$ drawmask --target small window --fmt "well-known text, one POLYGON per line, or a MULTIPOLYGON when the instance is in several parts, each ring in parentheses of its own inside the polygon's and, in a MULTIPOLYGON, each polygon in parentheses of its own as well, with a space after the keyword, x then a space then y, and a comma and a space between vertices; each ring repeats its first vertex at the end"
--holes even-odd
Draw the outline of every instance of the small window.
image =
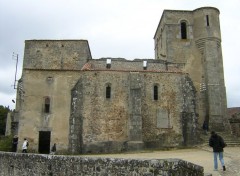
POLYGON ((147 61, 143 61, 143 69, 146 70, 147 70, 147 61))
POLYGON ((111 98, 111 87, 108 85, 106 88, 106 98, 109 99, 111 98))
POLYGON ((49 77, 51 76, 47 77, 47 81, 48 83, 52 83, 53 81, 53 77, 49 77))
POLYGON ((153 93, 154 99, 154 100, 158 100, 158 86, 156 85, 155 84, 153 92, 154 91, 153 93))
POLYGON ((209 16, 207 14, 206 17, 207 26, 209 26, 209 16))
POLYGON ((46 113, 50 113, 50 98, 48 97, 45 98, 45 103, 44 112, 46 113))
POLYGON ((111 59, 107 59, 106 62, 106 68, 109 69, 111 68, 111 59))
POLYGON ((186 22, 181 22, 181 39, 187 39, 187 26, 186 22))
POLYGON ((162 33, 160 36, 160 46, 162 49, 162 33))

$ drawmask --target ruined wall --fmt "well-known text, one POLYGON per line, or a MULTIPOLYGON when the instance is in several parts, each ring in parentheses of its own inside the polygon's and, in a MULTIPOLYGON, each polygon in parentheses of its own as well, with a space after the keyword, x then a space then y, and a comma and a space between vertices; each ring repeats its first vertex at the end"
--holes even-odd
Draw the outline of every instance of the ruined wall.
POLYGON ((0 175, 18 176, 27 175, 56 175, 60 176, 67 175, 75 176, 92 175, 137 175, 141 176, 146 175, 150 176, 159 175, 168 175, 189 176, 204 176, 204 171, 203 167, 178 159, 165 159, 157 160, 159 159, 152 160, 128 159, 106 158, 96 158, 73 156, 40 155, 28 154, 8 153, 0 152, 0 156, 1 160, 0 165, 0 175))
POLYGON ((181 112, 182 114, 181 122, 182 122, 182 131, 184 139, 183 144, 186 145, 193 145, 199 143, 199 136, 198 129, 201 125, 198 120, 199 120, 199 114, 198 114, 196 109, 197 107, 196 102, 197 104, 196 97, 196 89, 191 79, 187 76, 187 77, 182 78, 182 83, 183 103, 183 107, 181 112))
MULTIPOLYGON (((27 138, 31 144, 29 150, 37 153, 42 148, 45 148, 43 152, 48 153, 52 144, 57 142, 59 150, 67 150, 68 146, 69 122, 71 98, 71 90, 77 82, 79 72, 83 66, 87 61, 92 59, 88 43, 86 40, 26 40, 25 45, 23 67, 22 76, 18 83, 18 93, 17 95, 15 116, 17 123, 19 120, 19 126, 18 130, 19 142, 22 143, 24 138, 27 138), (40 136, 45 132, 50 134, 49 138, 45 138, 45 135, 40 136)), ((19 150, 21 150, 20 146, 19 144, 19 150)))
POLYGON ((155 78, 155 75, 150 75, 147 77, 148 83, 146 83, 146 88, 147 96, 151 96, 152 91, 151 84, 158 82, 160 90, 159 95, 159 101, 153 101, 150 99, 145 99, 144 104, 142 108, 143 114, 143 127, 144 139, 146 146, 150 148, 169 147, 175 147, 185 145, 190 145, 198 143, 198 116, 196 110, 196 91, 192 81, 188 76, 183 75, 181 76, 172 74, 170 75, 166 74, 165 76, 164 74, 155 78))
POLYGON ((81 74, 79 81, 75 88, 74 92, 75 96, 72 99, 72 110, 71 114, 70 123, 71 124, 70 129, 78 129, 82 132, 74 131, 70 131, 70 138, 74 139, 74 137, 81 135, 83 152, 108 152, 108 150, 114 150, 116 147, 119 152, 118 144, 113 147, 113 143, 111 146, 111 141, 122 142, 127 140, 127 123, 129 114, 128 113, 128 107, 129 101, 128 97, 129 93, 128 75, 121 72, 112 72, 88 71, 81 74), (109 85, 111 88, 111 98, 107 99, 106 96, 106 87, 109 85), (78 122, 81 124, 82 128, 79 127, 76 122, 78 122))
POLYGON ((197 123, 195 97, 195 90, 190 80, 185 80, 185 75, 177 73, 143 72, 98 71, 87 71, 82 73, 78 82, 72 92, 72 102, 70 122, 70 151, 78 153, 101 152, 116 152, 127 150, 132 146, 132 142, 141 148, 140 142, 146 143, 146 147, 182 146, 185 139, 187 144, 190 140, 195 142, 197 123), (106 88, 109 84, 111 88, 111 98, 106 98, 106 88), (158 98, 154 101, 154 86, 158 86, 158 98), (188 117, 182 120, 182 112, 188 113, 188 117), (188 124, 183 137, 183 123, 188 124), (193 134, 190 138, 187 134, 193 134))
POLYGON ((87 40, 26 40, 25 43, 24 59, 23 68, 40 69, 65 69, 76 70, 80 70, 87 60, 92 59, 91 54, 87 40))
POLYGON ((165 62, 161 60, 149 59, 140 59, 128 60, 120 58, 100 58, 102 59, 97 59, 91 60, 88 62, 92 64, 92 69, 104 69, 108 68, 106 66, 107 59, 111 60, 111 66, 110 70, 125 70, 130 71, 128 70, 136 71, 140 70, 138 71, 144 70, 143 66, 143 62, 146 61, 147 63, 146 71, 147 70, 162 71, 166 70, 166 66, 165 62))
POLYGON ((236 136, 240 137, 240 113, 236 113, 232 115, 230 119, 229 117, 229 121, 231 126, 231 133, 236 136))
MULTIPOLYGON (((71 95, 71 90, 74 86, 78 80, 79 76, 79 71, 60 71, 32 70, 23 70, 22 83, 24 92, 24 96, 19 101, 21 102, 19 107, 16 109, 19 119, 19 130, 18 135, 19 139, 19 143, 22 144, 23 140, 26 136, 30 143, 30 150, 38 153, 39 145, 39 131, 47 131, 51 132, 50 147, 54 143, 58 143, 58 150, 67 150, 68 146, 69 122, 70 113, 71 95), (50 100, 50 105, 48 113, 45 112, 45 99, 47 96, 50 100)), ((19 145, 19 150, 21 150, 21 145, 19 145)))

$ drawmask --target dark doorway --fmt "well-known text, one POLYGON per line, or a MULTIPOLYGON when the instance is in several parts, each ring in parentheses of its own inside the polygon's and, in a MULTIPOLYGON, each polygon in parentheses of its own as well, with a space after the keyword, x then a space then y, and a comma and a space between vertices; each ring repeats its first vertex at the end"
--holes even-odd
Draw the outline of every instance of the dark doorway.
POLYGON ((50 146, 51 132, 49 131, 39 131, 39 150, 38 148, 39 153, 45 154, 49 154, 50 152, 50 146))

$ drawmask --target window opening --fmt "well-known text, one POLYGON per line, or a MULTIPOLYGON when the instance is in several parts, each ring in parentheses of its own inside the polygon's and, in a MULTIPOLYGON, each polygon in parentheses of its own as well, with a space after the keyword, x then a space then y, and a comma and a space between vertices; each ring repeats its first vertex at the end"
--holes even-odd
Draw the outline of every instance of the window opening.
POLYGON ((162 35, 160 35, 160 46, 162 49, 162 35))
POLYGON ((143 69, 146 70, 147 70, 147 61, 143 61, 143 69))
POLYGON ((206 15, 207 26, 209 26, 209 17, 210 16, 206 15))
POLYGON ((52 83, 53 81, 53 77, 47 77, 47 81, 48 83, 52 83))
POLYGON ((181 38, 183 39, 187 39, 187 27, 186 22, 181 22, 181 38))
POLYGON ((160 41, 160 45, 162 49, 162 37, 163 29, 161 28, 160 41))
POLYGON ((111 68, 111 59, 107 59, 106 62, 106 68, 109 69, 111 68))
POLYGON ((46 98, 45 99, 45 108, 44 112, 47 113, 51 112, 50 111, 50 98, 48 97, 46 98))
POLYGON ((154 88, 154 100, 158 100, 158 86, 155 85, 154 88))
POLYGON ((111 87, 108 85, 106 88, 106 97, 107 99, 111 98, 111 87))

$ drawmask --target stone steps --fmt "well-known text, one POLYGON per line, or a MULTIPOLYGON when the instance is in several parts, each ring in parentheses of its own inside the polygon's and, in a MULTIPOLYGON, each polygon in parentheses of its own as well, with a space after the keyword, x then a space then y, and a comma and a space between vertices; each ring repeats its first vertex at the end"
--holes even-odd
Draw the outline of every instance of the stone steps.
MULTIPOLYGON (((216 133, 218 134, 222 137, 227 145, 228 146, 240 146, 240 138, 232 135, 228 133, 220 132, 222 133, 216 133)), ((200 137, 202 141, 202 145, 205 146, 205 145, 208 146, 210 136, 211 136, 209 132, 207 135, 201 134, 200 137)))

